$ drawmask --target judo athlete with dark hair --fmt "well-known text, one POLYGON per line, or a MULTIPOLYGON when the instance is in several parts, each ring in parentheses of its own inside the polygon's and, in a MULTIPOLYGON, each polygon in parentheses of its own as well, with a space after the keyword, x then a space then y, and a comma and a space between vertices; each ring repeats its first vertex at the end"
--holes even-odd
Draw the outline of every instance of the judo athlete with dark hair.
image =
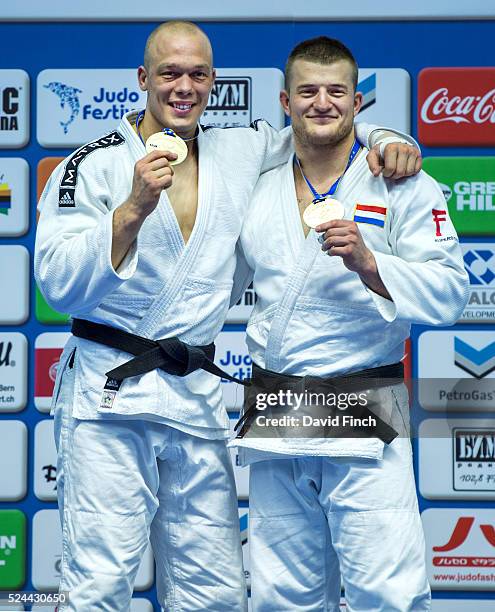
MULTIPOLYGON (((380 413, 386 417, 384 436, 343 435, 344 411, 323 436, 305 437, 295 402, 269 421, 255 404, 245 413, 238 436, 231 444, 239 446, 244 463, 250 464, 250 557, 253 612, 338 612, 342 577, 349 612, 416 612, 430 610, 430 594, 425 565, 424 538, 417 504, 408 427, 408 399, 400 363, 411 324, 454 325, 467 301, 467 278, 456 233, 448 215, 443 195, 435 181, 423 172, 401 182, 373 176, 366 162, 366 149, 357 143, 354 120, 360 108, 362 96, 356 91, 357 65, 351 53, 341 42, 323 37, 300 43, 289 57, 281 103, 292 124, 296 152, 288 162, 262 175, 255 189, 241 236, 241 245, 248 265, 254 272, 254 289, 259 297, 247 327, 248 346, 253 361, 254 383, 281 380, 304 386, 309 377, 331 379, 336 388, 375 381, 380 413), (283 423, 280 415, 294 417, 292 424, 283 423)), ((305 405, 306 419, 316 408, 305 405)))
MULTIPOLYGON (((158 27, 147 40, 144 64, 138 68, 139 87, 148 94, 145 110, 126 114, 116 129, 79 149, 59 165, 48 182, 41 199, 35 258, 36 281, 50 306, 73 317, 72 335, 61 356, 52 403, 58 458, 58 495, 63 537, 60 589, 69 593, 69 602, 58 610, 124 612, 129 610, 135 577, 150 537, 156 562, 158 597, 163 610, 230 612, 247 608, 233 471, 226 443, 229 428, 217 370, 212 362, 215 338, 221 329, 231 300, 237 243, 249 199, 261 171, 287 160, 291 151, 290 130, 279 134, 263 121, 254 129, 205 129, 199 123, 215 79, 210 41, 195 24, 171 21, 158 27)), ((418 161, 418 150, 405 144, 390 144, 385 151, 386 171, 397 176, 408 174, 418 161)), ((359 136, 365 143, 371 128, 363 125, 359 136)), ((380 172, 378 155, 374 153, 369 162, 380 172)))

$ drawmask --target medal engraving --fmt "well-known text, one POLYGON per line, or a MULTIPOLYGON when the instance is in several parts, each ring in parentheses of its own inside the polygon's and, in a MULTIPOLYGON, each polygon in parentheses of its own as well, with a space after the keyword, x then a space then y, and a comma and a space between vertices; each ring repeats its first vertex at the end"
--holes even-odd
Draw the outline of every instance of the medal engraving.
POLYGON ((313 229, 319 225, 326 222, 343 219, 345 212, 343 204, 334 198, 327 197, 318 200, 312 203, 304 210, 303 217, 305 224, 309 227, 313 229))
POLYGON ((186 143, 179 136, 175 135, 173 136, 162 132, 158 132, 151 135, 146 142, 146 152, 149 153, 155 150, 168 151, 177 154, 177 159, 169 162, 172 165, 176 165, 181 163, 187 158, 188 150, 186 143))

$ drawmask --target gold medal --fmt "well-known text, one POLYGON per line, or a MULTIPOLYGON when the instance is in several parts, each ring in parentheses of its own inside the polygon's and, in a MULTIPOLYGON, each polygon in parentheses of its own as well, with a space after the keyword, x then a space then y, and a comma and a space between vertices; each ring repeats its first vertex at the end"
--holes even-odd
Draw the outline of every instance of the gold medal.
POLYGON ((303 214, 304 221, 307 226, 313 229, 319 225, 330 221, 343 219, 345 212, 343 204, 334 198, 326 197, 308 205, 303 214))
POLYGON ((169 162, 172 165, 176 165, 182 163, 186 158, 188 153, 188 149, 187 145, 182 138, 174 134, 174 135, 167 134, 163 132, 158 132, 151 135, 146 141, 146 152, 149 153, 155 150, 168 151, 177 154, 177 159, 169 162))

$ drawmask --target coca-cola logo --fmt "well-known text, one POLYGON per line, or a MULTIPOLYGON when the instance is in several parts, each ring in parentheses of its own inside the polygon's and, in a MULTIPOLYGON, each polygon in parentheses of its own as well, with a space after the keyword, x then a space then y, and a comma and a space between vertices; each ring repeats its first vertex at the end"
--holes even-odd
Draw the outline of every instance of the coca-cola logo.
POLYGON ((418 136, 423 144, 437 146, 495 146, 495 68, 427 68, 420 72, 418 80, 418 136))
POLYGON ((443 87, 434 91, 425 101, 421 110, 421 119, 426 123, 430 124, 443 122, 466 123, 484 123, 488 121, 495 124, 495 87, 482 96, 462 96, 449 94, 449 88, 443 87))

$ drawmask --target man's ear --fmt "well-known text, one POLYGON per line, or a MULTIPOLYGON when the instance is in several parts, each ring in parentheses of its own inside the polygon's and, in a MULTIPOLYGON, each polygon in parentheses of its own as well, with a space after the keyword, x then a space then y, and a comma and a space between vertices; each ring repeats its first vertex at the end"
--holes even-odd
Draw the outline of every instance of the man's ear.
POLYGON ((358 114, 361 108, 363 99, 362 93, 357 91, 354 95, 354 118, 358 114))
POLYGON ((283 109, 285 113, 289 118, 290 116, 290 109, 289 96, 289 92, 285 90, 282 90, 279 95, 279 99, 283 109))
POLYGON ((143 91, 147 91, 147 85, 148 77, 146 69, 144 66, 139 66, 137 73, 139 88, 143 91))

